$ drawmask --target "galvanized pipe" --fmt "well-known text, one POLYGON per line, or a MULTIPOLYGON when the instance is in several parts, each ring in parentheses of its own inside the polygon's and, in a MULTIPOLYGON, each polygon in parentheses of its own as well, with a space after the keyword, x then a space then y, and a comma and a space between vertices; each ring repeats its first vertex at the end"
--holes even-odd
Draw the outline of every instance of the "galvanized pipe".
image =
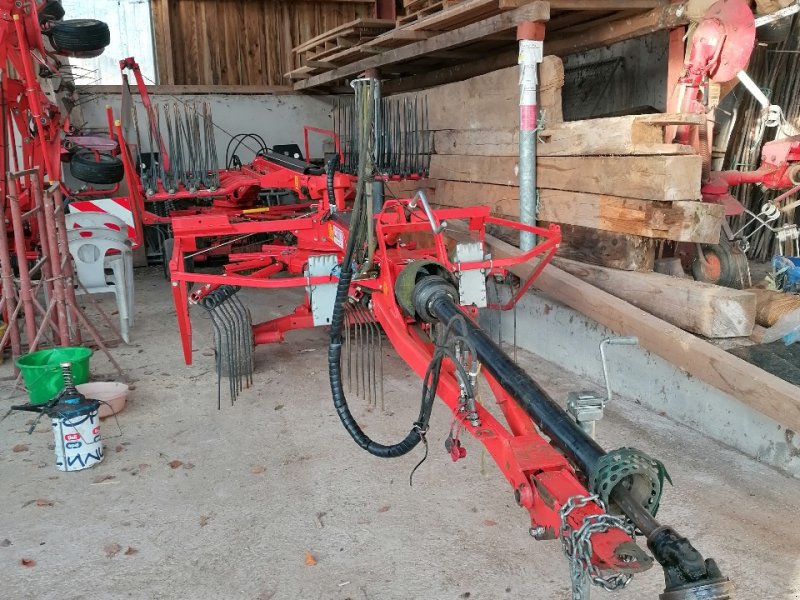
MULTIPOLYGON (((537 103, 537 66, 542 61, 543 45, 541 33, 541 24, 526 22, 518 26, 517 37, 519 44, 520 90, 519 110, 520 114, 519 149, 519 174, 520 220, 524 225, 536 225, 537 202, 536 177, 538 108, 537 103)), ((535 234, 528 232, 520 232, 520 248, 524 252, 533 248, 537 242, 535 234)))

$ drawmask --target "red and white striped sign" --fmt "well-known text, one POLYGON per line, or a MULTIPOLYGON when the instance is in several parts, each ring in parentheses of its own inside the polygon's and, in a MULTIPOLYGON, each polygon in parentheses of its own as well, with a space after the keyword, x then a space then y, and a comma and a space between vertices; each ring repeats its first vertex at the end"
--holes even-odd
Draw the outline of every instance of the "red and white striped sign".
POLYGON ((128 238, 135 239, 135 226, 132 212, 130 208, 130 201, 126 198, 104 198, 103 199, 75 201, 69 204, 69 213, 104 213, 112 215, 125 222, 128 226, 128 238))

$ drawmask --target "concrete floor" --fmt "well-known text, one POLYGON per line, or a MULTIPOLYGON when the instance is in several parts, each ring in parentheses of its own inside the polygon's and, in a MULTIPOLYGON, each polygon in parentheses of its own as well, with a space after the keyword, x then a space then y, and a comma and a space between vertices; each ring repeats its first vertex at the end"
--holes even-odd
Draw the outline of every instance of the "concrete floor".
MULTIPOLYGON (((107 457, 101 465, 81 472, 61 473, 54 470, 50 428, 41 425, 31 437, 25 434, 27 417, 15 414, 0 425, 0 596, 4 599, 330 599, 335 600, 448 599, 569 599, 567 566, 557 542, 535 542, 528 534, 527 514, 515 505, 510 488, 476 442, 467 439, 468 458, 454 465, 442 448, 449 426, 448 412, 437 405, 432 421, 430 459, 417 471, 412 489, 407 478, 422 451, 392 462, 369 457, 350 440, 333 410, 327 380, 325 331, 298 332, 285 345, 258 348, 255 386, 218 412, 209 322, 195 313, 194 365, 183 365, 167 284, 153 267, 137 272, 137 324, 132 333, 133 344, 113 351, 135 382, 128 407, 118 417, 124 434, 118 438, 113 420, 103 421, 107 457), (13 452, 15 444, 27 444, 28 450, 13 452), (307 551, 317 564, 306 565, 307 551)), ((737 582, 739 599, 799 599, 800 595, 800 523, 797 518, 799 483, 627 399, 615 399, 597 434, 604 447, 635 446, 664 461, 676 485, 665 492, 660 518, 691 538, 700 551, 717 559, 725 573, 737 582)), ((355 412, 372 436, 387 442, 405 434, 417 410, 420 382, 394 360, 386 364, 387 414, 367 412, 365 402, 355 401, 355 412)), ((520 360, 558 400, 587 385, 554 365, 520 351, 520 360)), ((664 586, 659 568, 640 575, 617 598, 655 600, 664 586)), ((290 309, 291 295, 246 294, 257 318, 290 309)), ((91 365, 96 376, 112 374, 106 359, 97 353, 91 365)), ((10 404, 7 382, 0 410, 10 404)), ((595 599, 610 596, 595 590, 595 599)), ((0 374, 10 375, 8 362, 0 374)))

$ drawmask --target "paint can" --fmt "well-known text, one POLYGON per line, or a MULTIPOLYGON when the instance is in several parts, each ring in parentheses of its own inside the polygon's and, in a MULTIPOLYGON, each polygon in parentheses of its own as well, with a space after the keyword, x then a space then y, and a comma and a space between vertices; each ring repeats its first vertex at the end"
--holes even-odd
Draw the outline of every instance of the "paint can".
POLYGON ((56 469, 63 471, 76 471, 88 468, 100 463, 104 458, 100 428, 100 420, 98 415, 99 401, 87 399, 81 397, 61 401, 46 412, 51 419, 55 441, 55 447, 56 469))

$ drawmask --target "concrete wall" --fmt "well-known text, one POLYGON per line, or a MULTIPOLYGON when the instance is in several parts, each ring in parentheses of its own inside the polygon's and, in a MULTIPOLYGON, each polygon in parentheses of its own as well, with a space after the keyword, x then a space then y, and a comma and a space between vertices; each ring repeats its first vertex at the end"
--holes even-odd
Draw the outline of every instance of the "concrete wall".
MULTIPOLYGON (((225 152, 231 135, 242 133, 255 133, 263 137, 267 145, 295 143, 303 149, 303 125, 310 125, 328 129, 332 128, 332 101, 326 97, 302 95, 189 95, 181 96, 180 100, 189 103, 210 102, 214 122, 218 127, 214 134, 221 168, 225 159, 225 152)), ((84 121, 92 128, 107 128, 106 105, 112 106, 117 117, 121 114, 121 94, 100 94, 82 106, 84 121)), ((147 135, 147 121, 138 96, 134 94, 143 149, 149 150, 147 135)), ((312 157, 322 157, 322 142, 320 136, 311 136, 312 157)), ((170 96, 155 94, 150 97, 155 104, 176 103, 178 99, 170 96)), ((253 157, 253 153, 241 147, 239 155, 243 162, 249 162, 253 157)), ((126 133, 126 137, 133 141, 132 133, 126 133)), ((246 142, 255 150, 254 142, 246 142)), ((162 135, 166 134, 162 122, 162 135)))
MULTIPOLYGON (((612 346, 607 351, 612 392, 634 400, 650 409, 691 427, 760 461, 800 479, 800 440, 778 423, 675 367, 659 357, 638 347, 612 346)), ((576 374, 574 390, 587 389, 586 379, 600 386, 603 380, 598 344, 605 338, 615 336, 611 331, 571 309, 540 295, 529 293, 521 300, 516 313, 517 343, 519 347, 539 355, 576 374)), ((502 314, 502 330, 497 313, 485 315, 484 326, 502 336, 505 344, 510 344, 513 337, 514 314, 510 312, 502 314)))

